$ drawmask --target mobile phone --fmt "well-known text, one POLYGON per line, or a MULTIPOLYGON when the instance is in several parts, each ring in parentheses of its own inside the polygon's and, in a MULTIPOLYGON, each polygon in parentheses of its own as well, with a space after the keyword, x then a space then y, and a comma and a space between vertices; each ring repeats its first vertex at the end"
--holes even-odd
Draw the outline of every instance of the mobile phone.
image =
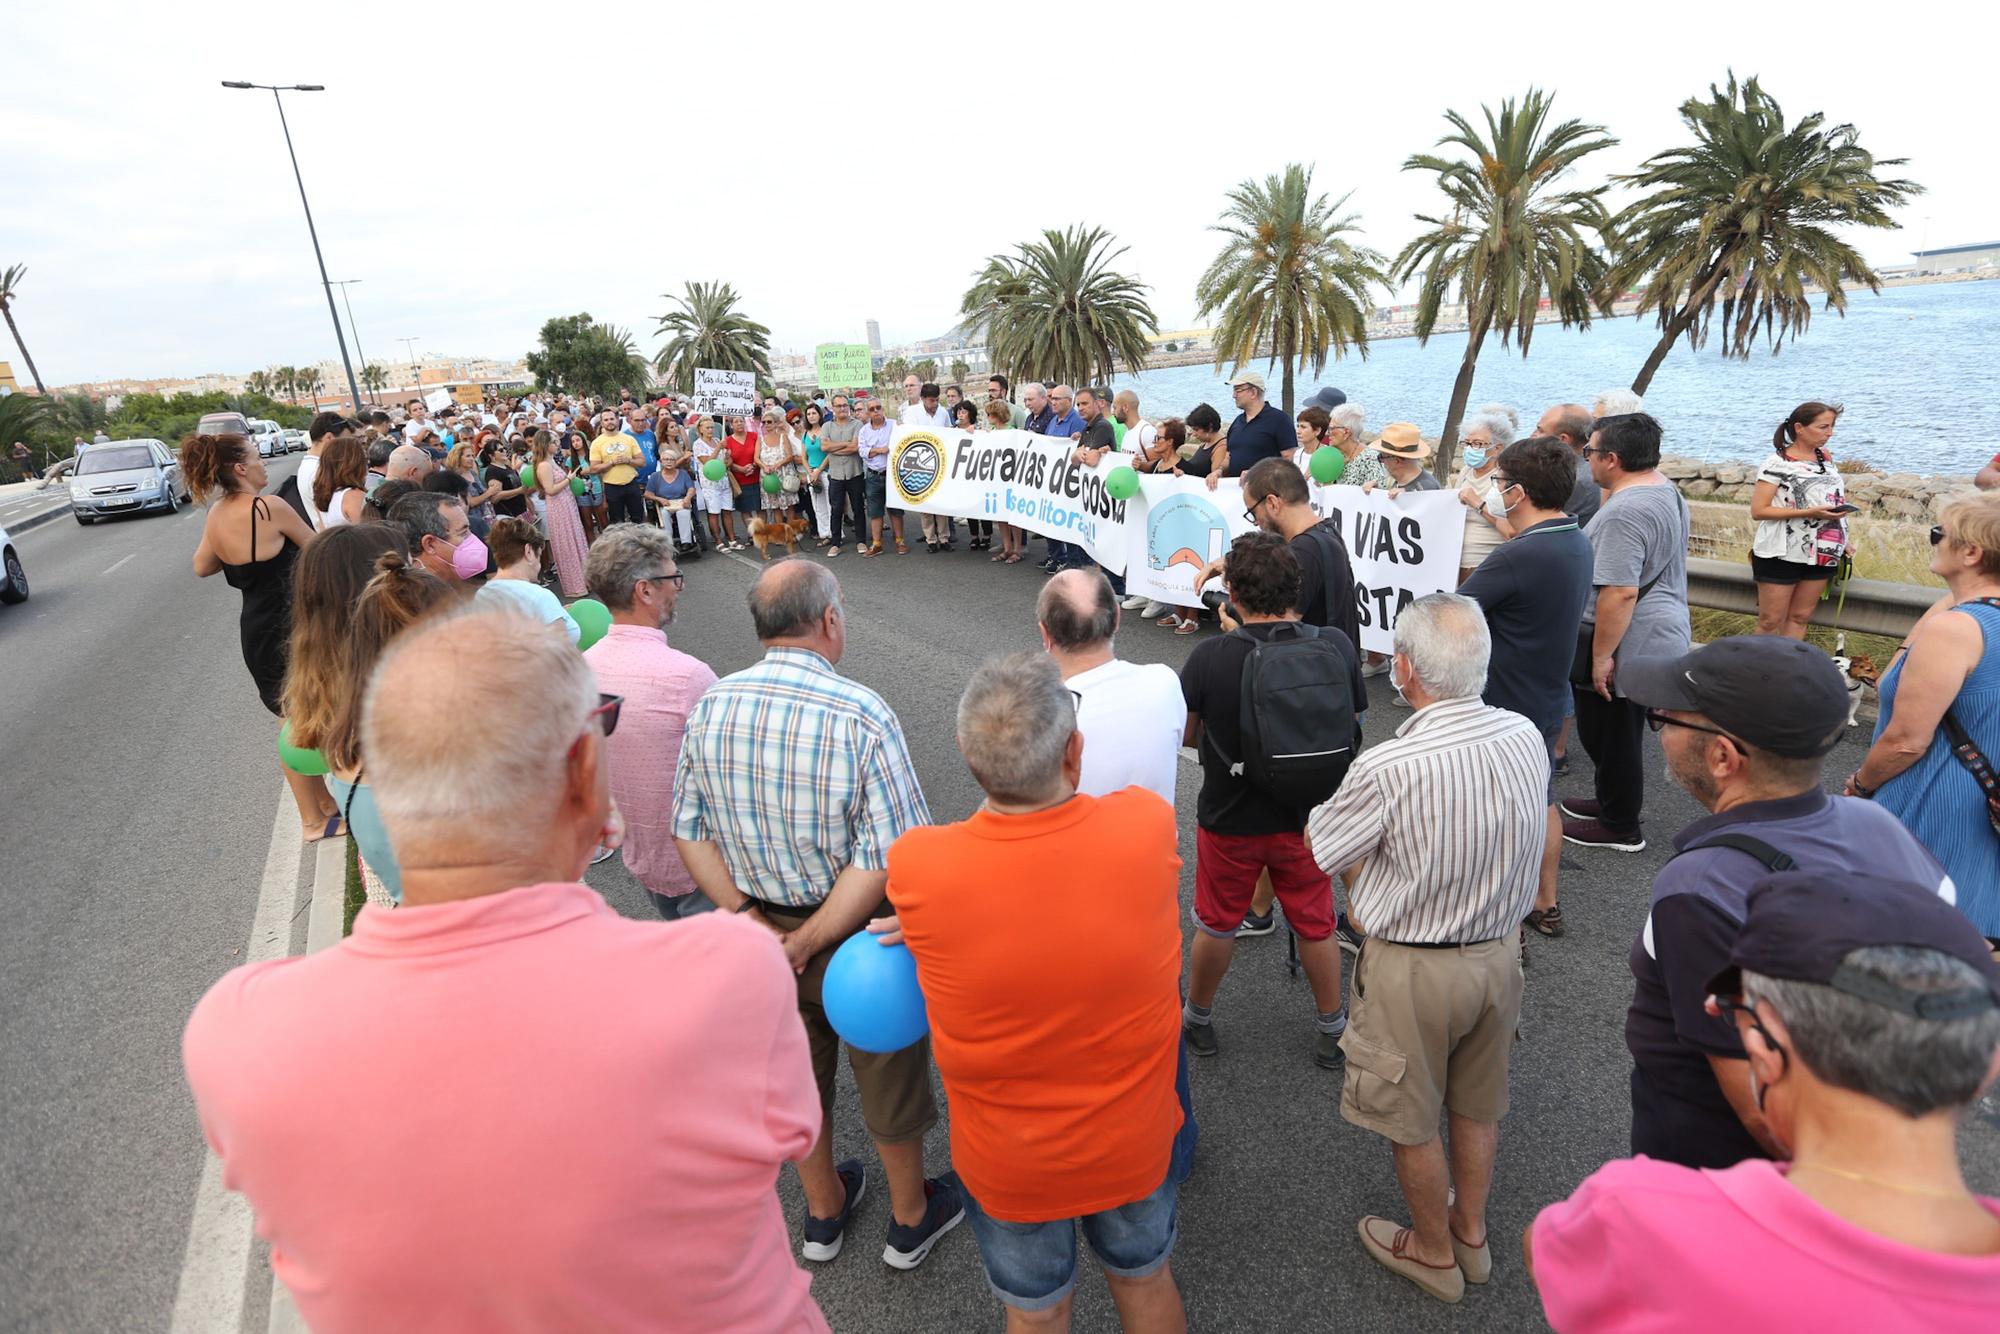
POLYGON ((1834 512, 1840 514, 1845 514, 1858 512, 1859 507, 1850 503, 1842 502, 1837 504, 1827 507, 1834 512))

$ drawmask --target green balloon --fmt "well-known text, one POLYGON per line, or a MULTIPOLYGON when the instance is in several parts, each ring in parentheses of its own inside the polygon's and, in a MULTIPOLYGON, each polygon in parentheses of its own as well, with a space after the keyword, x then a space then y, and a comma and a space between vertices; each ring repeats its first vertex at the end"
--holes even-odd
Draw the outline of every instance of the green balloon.
POLYGON ((761 487, 766 493, 774 495, 782 491, 782 480, 778 474, 767 474, 762 478, 761 487))
POLYGON ((1313 452, 1310 458, 1309 469, 1312 479, 1322 485, 1333 485, 1343 476, 1347 466, 1344 454, 1337 447, 1323 446, 1313 452))
POLYGON ((1105 480, 1105 487, 1111 497, 1118 500, 1128 500, 1137 494, 1140 489, 1138 475, 1131 466, 1119 466, 1110 471, 1105 480))
POLYGON ((590 598, 583 598, 569 605, 568 612, 581 629, 581 634, 578 644, 579 649, 587 649, 604 637, 611 625, 611 615, 609 609, 600 601, 590 598))
POLYGON ((580 477, 570 478, 569 487, 573 496, 583 496, 588 489, 586 480, 580 477))
POLYGON ((709 481, 716 482, 723 481, 728 467, 722 458, 713 458, 703 464, 702 472, 709 481))
POLYGON ((282 765, 303 776, 321 776, 329 773, 329 768, 320 750, 297 747, 291 743, 291 725, 287 720, 281 728, 278 744, 278 750, 282 765))

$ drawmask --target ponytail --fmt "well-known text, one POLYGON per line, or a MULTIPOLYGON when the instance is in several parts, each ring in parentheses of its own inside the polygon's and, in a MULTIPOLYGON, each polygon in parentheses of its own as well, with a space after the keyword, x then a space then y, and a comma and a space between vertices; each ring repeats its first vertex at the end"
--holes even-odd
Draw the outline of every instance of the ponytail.
POLYGON ((375 574, 364 589, 356 605, 348 645, 349 658, 346 694, 320 747, 329 766, 336 771, 356 770, 361 766, 360 741, 362 708, 373 671, 389 644, 411 624, 454 598, 442 580, 411 560, 402 550, 391 549, 382 553, 374 563, 375 574))
POLYGON ((183 475, 193 500, 202 504, 210 492, 233 492, 239 489, 232 481, 229 469, 249 461, 248 443, 244 436, 233 434, 190 434, 180 442, 179 455, 183 475))
MULTIPOLYGON (((1776 429, 1773 438, 1774 450, 1781 455, 1796 442, 1797 429, 1816 420, 1821 416, 1830 413, 1838 418, 1843 411, 1843 406, 1814 400, 1803 403, 1796 407, 1776 429)), ((1825 450, 1815 447, 1815 464, 1824 471, 1827 461, 1825 450)))

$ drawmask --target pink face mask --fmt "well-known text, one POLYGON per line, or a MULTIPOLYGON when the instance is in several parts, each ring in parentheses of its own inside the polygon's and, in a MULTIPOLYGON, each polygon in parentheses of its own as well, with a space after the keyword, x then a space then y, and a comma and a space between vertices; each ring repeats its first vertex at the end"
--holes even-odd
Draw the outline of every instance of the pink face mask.
POLYGON ((469 532, 463 541, 453 551, 452 564, 454 571, 461 580, 475 577, 485 571, 488 560, 488 548, 476 534, 469 532))

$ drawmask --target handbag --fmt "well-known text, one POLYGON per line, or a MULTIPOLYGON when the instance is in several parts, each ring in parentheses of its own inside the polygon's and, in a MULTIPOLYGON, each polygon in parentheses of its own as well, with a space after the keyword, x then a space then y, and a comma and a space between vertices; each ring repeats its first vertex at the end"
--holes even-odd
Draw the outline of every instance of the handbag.
MULTIPOLYGON (((1580 622, 1577 644, 1570 671, 1570 681, 1573 686, 1595 691, 1595 684, 1593 674, 1595 621, 1580 622)), ((1666 573, 1664 566, 1662 571, 1640 588, 1633 604, 1635 616, 1639 604, 1666 573)))

